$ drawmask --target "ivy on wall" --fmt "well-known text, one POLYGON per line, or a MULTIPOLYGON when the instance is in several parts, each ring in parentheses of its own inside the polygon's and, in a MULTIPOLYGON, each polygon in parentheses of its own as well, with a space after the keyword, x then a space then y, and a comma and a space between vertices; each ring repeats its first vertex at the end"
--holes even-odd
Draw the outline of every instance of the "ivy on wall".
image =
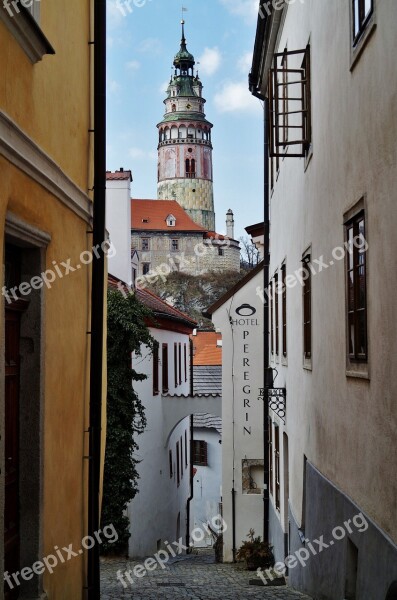
POLYGON ((138 491, 138 482, 137 461, 134 457, 134 452, 139 448, 135 438, 145 430, 146 422, 143 405, 133 388, 133 382, 146 380, 146 376, 135 371, 131 362, 131 353, 141 356, 142 345, 145 351, 152 351, 155 341, 152 337, 145 323, 145 318, 151 317, 152 313, 136 299, 135 294, 130 294, 126 297, 117 290, 108 290, 107 342, 107 427, 102 514, 102 527, 113 524, 119 539, 113 544, 103 543, 101 552, 116 554, 126 550, 130 535, 129 528, 129 518, 124 514, 128 504, 135 496, 138 491))

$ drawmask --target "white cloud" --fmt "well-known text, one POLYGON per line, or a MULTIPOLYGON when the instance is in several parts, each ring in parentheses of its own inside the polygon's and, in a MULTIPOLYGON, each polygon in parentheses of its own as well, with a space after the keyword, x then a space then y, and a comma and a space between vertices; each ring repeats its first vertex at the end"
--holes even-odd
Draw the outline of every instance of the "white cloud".
POLYGON ((131 147, 128 151, 128 156, 133 160, 145 160, 149 159, 151 160, 156 158, 157 156, 156 152, 152 151, 146 151, 141 148, 137 147, 131 147))
POLYGON ((140 66, 141 68, 141 64, 140 62, 136 60, 133 60, 126 63, 126 66, 129 71, 134 71, 139 70, 140 66))
POLYGON ((138 51, 142 53, 154 55, 159 55, 162 51, 162 45, 161 41, 157 38, 147 38, 141 42, 138 47, 138 51))
POLYGON ((239 71, 245 74, 248 74, 250 70, 252 65, 253 53, 251 52, 246 52, 239 60, 237 64, 239 71))
POLYGON ((258 10, 259 4, 258 0, 220 0, 221 4, 232 14, 236 16, 243 17, 246 23, 254 23, 258 15, 258 10))
POLYGON ((115 29, 121 25, 123 21, 125 14, 124 16, 117 4, 116 0, 107 0, 107 17, 108 29, 115 29))
POLYGON ((200 75, 201 74, 210 76, 216 73, 220 66, 222 61, 222 57, 221 53, 217 47, 211 48, 206 47, 203 53, 198 61, 200 63, 199 68, 200 75))
POLYGON ((120 84, 116 81, 111 79, 108 79, 107 83, 107 87, 108 91, 112 94, 118 94, 118 92, 122 89, 120 84))
POLYGON ((159 93, 163 96, 165 96, 169 85, 169 81, 171 80, 167 79, 169 80, 164 81, 159 88, 159 93))
POLYGON ((229 82, 224 83, 222 88, 215 96, 214 100, 216 108, 222 113, 231 112, 254 112, 260 110, 260 105, 257 99, 252 96, 248 88, 248 82, 229 82))

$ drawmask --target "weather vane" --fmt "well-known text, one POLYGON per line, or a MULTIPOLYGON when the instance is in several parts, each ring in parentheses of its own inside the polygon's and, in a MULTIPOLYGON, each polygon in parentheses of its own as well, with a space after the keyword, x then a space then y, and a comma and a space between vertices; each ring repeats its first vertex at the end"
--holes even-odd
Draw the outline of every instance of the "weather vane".
POLYGON ((187 8, 182 5, 182 14, 181 21, 182 19, 182 24, 184 24, 184 12, 187 12, 188 10, 187 8))

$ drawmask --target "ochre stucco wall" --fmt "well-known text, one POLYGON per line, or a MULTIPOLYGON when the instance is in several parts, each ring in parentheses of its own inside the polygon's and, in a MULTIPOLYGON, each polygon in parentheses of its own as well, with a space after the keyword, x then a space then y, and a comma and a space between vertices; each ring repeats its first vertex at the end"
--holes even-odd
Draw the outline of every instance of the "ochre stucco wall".
MULTIPOLYGON (((90 329, 91 266, 82 265, 80 269, 54 282, 51 289, 44 288, 42 317, 44 328, 42 373, 43 389, 43 496, 41 522, 43 547, 37 560, 54 552, 54 546, 61 548, 70 544, 78 550, 86 533, 88 494, 87 482, 88 461, 83 458, 88 452, 89 384, 90 337, 86 334, 90 329)), ((33 65, 5 26, 0 21, 0 54, 2 58, 2 76, 0 80, 0 109, 59 166, 64 174, 85 193, 92 184, 88 176, 92 169, 92 147, 88 131, 90 127, 90 0, 71 0, 66 4, 56 0, 42 0, 40 26, 57 53, 53 56, 44 56, 43 60, 33 65)), ((0 254, 3 259, 4 232, 6 212, 10 211, 28 224, 50 234, 51 241, 45 251, 45 268, 53 268, 52 262, 71 261, 71 266, 80 263, 80 253, 92 247, 91 225, 4 157, 0 153, 0 254)), ((44 573, 43 588, 49 600, 78 600, 82 598, 86 575, 84 557, 78 556, 63 564, 59 564, 52 575, 44 573)), ((4 321, 0 319, 0 340, 4 335, 4 321)))

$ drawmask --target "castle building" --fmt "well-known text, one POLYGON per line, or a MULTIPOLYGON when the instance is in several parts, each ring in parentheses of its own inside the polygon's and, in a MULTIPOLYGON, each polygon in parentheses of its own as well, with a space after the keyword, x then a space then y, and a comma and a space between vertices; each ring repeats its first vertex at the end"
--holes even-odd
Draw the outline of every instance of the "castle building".
POLYGON ((197 72, 194 76, 195 58, 187 49, 184 28, 184 21, 182 21, 182 37, 180 49, 174 59, 175 72, 170 81, 167 91, 167 97, 164 101, 166 111, 163 120, 158 124, 159 134, 158 157, 158 199, 174 199, 181 205, 194 222, 209 230, 214 231, 215 227, 211 130, 213 126, 206 118, 204 111, 205 100, 202 95, 203 86, 197 72))

